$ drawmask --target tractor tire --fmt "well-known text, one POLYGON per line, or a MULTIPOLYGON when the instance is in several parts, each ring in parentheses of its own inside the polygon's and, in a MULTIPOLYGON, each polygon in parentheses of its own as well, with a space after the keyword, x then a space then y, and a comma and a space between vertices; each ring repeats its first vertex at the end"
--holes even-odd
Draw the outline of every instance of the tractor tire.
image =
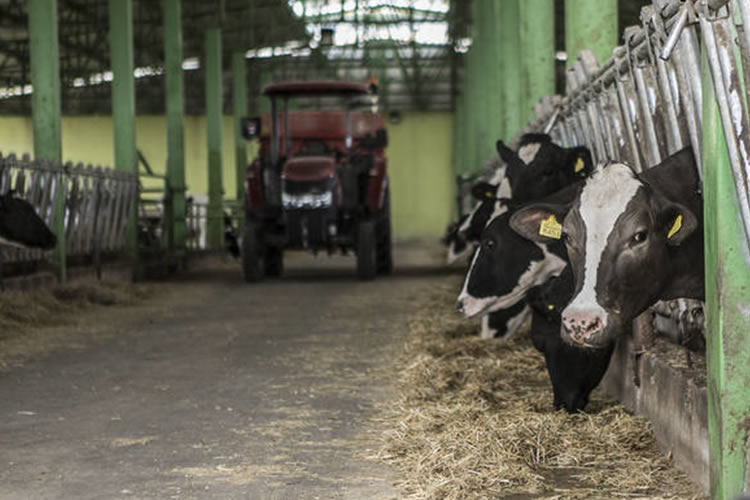
POLYGON ((283 273, 283 249, 275 246, 267 246, 265 251, 264 264, 264 274, 268 277, 280 277, 283 273))
POLYGON ((376 237, 377 241, 376 252, 376 265, 378 274, 386 275, 391 274, 393 270, 392 243, 391 218, 389 190, 387 186, 385 193, 383 206, 378 216, 376 227, 376 237))
POLYGON ((371 280, 375 278, 377 268, 376 251, 375 224, 373 220, 362 220, 358 225, 356 246, 357 268, 357 275, 360 280, 371 280))
POLYGON ((246 221, 242 239, 241 258, 244 280, 249 283, 262 281, 263 277, 263 255, 261 247, 261 242, 258 236, 258 231, 254 222, 246 221))

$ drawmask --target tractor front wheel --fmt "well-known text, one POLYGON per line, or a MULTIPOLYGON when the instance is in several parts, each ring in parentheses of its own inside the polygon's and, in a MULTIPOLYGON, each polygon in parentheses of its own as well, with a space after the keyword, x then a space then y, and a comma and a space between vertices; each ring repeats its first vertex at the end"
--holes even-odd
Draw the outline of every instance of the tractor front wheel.
POLYGON ((357 275, 360 280, 371 280, 375 277, 377 268, 375 224, 373 220, 362 220, 358 225, 356 246, 357 266, 357 275))
POLYGON ((249 283, 261 281, 263 277, 263 262, 261 244, 255 222, 247 221, 244 229, 242 241, 241 258, 244 280, 249 283))

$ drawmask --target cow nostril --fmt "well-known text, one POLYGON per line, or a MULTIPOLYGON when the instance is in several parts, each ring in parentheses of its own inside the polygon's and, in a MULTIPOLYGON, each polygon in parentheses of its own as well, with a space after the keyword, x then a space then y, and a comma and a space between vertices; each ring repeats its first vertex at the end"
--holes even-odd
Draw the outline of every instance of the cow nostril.
POLYGON ((464 306, 463 301, 459 300, 456 305, 456 311, 461 314, 465 313, 464 312, 464 306))

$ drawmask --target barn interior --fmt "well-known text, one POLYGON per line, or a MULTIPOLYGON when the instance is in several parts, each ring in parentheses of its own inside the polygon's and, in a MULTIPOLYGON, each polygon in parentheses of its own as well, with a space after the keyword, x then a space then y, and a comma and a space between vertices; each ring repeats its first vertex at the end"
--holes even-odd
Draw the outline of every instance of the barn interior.
MULTIPOLYGON (((750 370, 750 165, 750 95, 745 85, 750 69, 750 0, 0 0, 0 338, 0 460, 0 499, 31 498, 692 498, 735 499, 750 491, 750 370), (701 254, 675 272, 701 270, 701 296, 662 294, 627 322, 580 406, 559 405, 549 355, 532 340, 531 310, 504 324, 508 335, 487 327, 490 309, 468 318, 460 303, 494 219, 558 192, 520 199, 515 175, 540 189, 549 178, 530 178, 537 150, 548 143, 567 152, 586 150, 566 184, 583 185, 605 165, 624 162, 641 178, 689 147, 691 162, 674 181, 698 178, 701 254), (467 221, 490 208, 473 238, 467 221)), ((673 222, 667 239, 690 224, 688 215, 673 222)), ((673 244, 665 268, 678 261, 673 244)), ((570 249, 567 232, 555 236, 570 249)))

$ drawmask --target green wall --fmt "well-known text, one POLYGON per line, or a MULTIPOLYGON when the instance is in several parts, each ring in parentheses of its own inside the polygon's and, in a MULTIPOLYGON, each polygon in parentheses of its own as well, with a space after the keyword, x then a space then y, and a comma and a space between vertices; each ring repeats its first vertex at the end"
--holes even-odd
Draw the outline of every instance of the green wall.
MULTIPOLYGON (((392 211, 395 238, 404 239, 441 236, 453 213, 452 134, 453 119, 451 112, 440 113, 403 113, 401 123, 394 125, 388 124, 390 144, 387 152, 391 181, 392 211)), ((112 120, 110 116, 77 116, 62 118, 62 160, 112 166, 114 159, 112 120)), ((207 193, 207 146, 206 121, 204 116, 185 116, 185 154, 187 190, 191 193, 207 193)), ((136 118, 136 143, 156 172, 164 173, 166 164, 166 121, 164 116, 146 115, 136 118)), ((0 117, 0 152, 21 154, 34 151, 31 117, 0 117)), ((223 116, 223 126, 227 132, 223 134, 223 184, 225 196, 232 199, 235 189, 233 128, 231 116, 223 116)), ((248 158, 255 157, 255 146, 249 145, 248 158)))

